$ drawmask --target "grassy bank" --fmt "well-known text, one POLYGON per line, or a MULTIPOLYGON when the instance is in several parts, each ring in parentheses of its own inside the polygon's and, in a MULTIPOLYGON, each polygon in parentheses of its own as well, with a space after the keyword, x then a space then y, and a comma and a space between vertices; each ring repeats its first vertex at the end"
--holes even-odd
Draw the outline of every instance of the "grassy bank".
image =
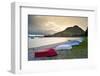
POLYGON ((70 53, 67 54, 66 58, 87 58, 88 56, 88 39, 85 37, 83 42, 79 45, 77 46, 73 46, 73 48, 72 48, 70 53))

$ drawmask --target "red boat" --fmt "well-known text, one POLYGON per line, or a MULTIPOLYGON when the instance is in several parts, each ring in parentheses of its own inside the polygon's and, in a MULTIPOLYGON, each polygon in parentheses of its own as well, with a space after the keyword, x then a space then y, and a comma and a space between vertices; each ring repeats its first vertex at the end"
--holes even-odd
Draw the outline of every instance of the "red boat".
POLYGON ((57 55, 57 52, 54 50, 56 49, 50 48, 42 50, 41 50, 37 52, 35 52, 35 57, 52 57, 57 55))

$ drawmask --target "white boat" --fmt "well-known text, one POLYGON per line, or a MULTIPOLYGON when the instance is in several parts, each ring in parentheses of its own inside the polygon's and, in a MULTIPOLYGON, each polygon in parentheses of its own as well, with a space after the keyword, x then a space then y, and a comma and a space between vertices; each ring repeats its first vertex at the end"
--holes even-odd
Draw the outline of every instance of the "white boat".
POLYGON ((67 44, 61 44, 63 45, 59 45, 54 49, 57 50, 67 50, 68 48, 68 50, 72 49, 72 46, 67 44))

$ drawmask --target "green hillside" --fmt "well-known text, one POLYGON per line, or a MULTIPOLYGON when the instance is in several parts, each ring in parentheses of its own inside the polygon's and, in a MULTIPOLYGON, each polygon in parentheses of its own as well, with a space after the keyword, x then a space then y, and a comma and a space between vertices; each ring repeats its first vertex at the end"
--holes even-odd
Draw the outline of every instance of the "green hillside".
POLYGON ((48 35, 49 38, 49 36, 54 37, 76 37, 85 36, 85 31, 78 26, 76 24, 75 26, 66 28, 64 31, 59 32, 52 35, 48 35))

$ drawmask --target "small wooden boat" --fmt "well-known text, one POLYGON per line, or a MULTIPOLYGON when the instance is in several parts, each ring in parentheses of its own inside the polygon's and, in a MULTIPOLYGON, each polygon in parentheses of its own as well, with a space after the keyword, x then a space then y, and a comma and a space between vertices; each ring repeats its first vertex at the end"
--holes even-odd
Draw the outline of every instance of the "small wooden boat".
POLYGON ((56 53, 55 49, 51 48, 47 48, 49 49, 45 49, 35 52, 35 57, 52 57, 57 55, 57 51, 56 53))
POLYGON ((70 45, 73 46, 78 45, 82 42, 75 40, 71 41, 68 42, 64 44, 66 45, 70 45))
POLYGON ((68 50, 72 49, 72 46, 68 44, 64 44, 56 46, 55 50, 68 50))

